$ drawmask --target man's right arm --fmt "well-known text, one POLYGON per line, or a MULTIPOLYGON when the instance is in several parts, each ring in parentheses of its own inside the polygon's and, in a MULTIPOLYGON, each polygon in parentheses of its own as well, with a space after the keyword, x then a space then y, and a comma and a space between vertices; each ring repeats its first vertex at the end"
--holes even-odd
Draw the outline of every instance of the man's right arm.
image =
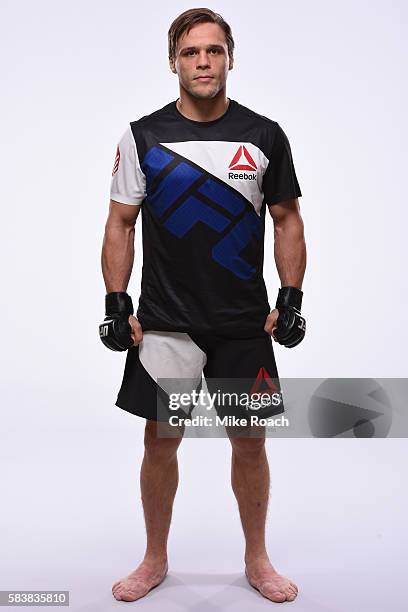
POLYGON ((110 201, 108 218, 105 225, 105 231, 103 241, 101 260, 103 275, 107 293, 114 292, 126 291, 132 271, 134 259, 134 246, 135 224, 141 205, 129 205, 117 202, 111 199, 110 201))
POLYGON ((146 194, 146 178, 141 168, 135 140, 130 123, 118 142, 117 146, 110 188, 110 201, 108 218, 105 227, 102 251, 102 270, 107 293, 126 291, 133 266, 134 248, 135 223, 146 194))
MULTIPOLYGON (((126 292, 132 270, 134 258, 134 246, 135 224, 141 205, 129 205, 117 202, 111 199, 110 201, 108 218, 106 222, 101 257, 102 271, 107 293, 113 296, 120 295, 112 292, 126 292)), ((135 316, 131 314, 127 318, 130 328, 130 335, 133 341, 133 346, 137 346, 143 338, 143 329, 135 316)), ((116 340, 109 340, 108 343, 116 347, 116 340)), ((117 335, 117 332, 110 330, 109 334, 117 335)), ((125 295, 127 300, 132 299, 125 295)))
POLYGON ((113 350, 126 350, 132 342, 136 346, 142 339, 143 333, 141 325, 134 315, 133 305, 131 297, 126 291, 132 271, 134 258, 134 241, 136 220, 146 195, 146 178, 141 168, 133 132, 130 124, 122 136, 117 146, 112 175, 110 190, 110 201, 108 218, 106 222, 101 257, 102 271, 106 287, 105 306, 105 320, 99 327, 101 338, 104 344, 113 350))

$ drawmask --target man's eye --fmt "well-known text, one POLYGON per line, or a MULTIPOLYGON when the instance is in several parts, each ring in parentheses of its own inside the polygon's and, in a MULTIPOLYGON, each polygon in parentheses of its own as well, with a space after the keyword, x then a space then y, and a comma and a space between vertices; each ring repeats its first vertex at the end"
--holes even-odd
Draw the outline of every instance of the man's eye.
MULTIPOLYGON (((198 52, 194 50, 191 50, 184 53, 186 54, 183 55, 190 56, 194 55, 198 52)), ((215 48, 214 49, 210 49, 209 52, 213 54, 218 54, 219 52, 219 50, 215 48)))

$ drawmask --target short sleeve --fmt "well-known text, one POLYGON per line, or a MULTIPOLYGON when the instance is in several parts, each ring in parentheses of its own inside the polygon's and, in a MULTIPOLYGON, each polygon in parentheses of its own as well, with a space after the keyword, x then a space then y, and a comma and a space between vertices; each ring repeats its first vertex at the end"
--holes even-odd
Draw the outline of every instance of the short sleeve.
POLYGON ((141 205, 146 195, 145 189, 146 185, 146 178, 141 169, 138 156, 136 145, 130 125, 121 138, 117 146, 115 159, 112 174, 110 190, 110 198, 121 203, 135 205, 141 205))
POLYGON ((289 141, 282 128, 277 123, 277 128, 272 147, 271 156, 263 178, 263 190, 265 202, 268 206, 289 199, 302 196, 302 195, 296 175, 289 141))

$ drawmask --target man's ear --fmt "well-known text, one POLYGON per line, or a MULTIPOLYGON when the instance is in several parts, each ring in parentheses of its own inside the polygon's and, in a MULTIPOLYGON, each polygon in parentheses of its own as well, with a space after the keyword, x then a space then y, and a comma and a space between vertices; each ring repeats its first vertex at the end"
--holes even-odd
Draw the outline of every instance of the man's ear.
POLYGON ((175 66, 174 60, 169 58, 169 64, 170 68, 173 73, 177 74, 177 72, 175 66))
POLYGON ((230 57, 229 62, 229 70, 232 70, 233 69, 233 65, 234 61, 233 58, 230 57))

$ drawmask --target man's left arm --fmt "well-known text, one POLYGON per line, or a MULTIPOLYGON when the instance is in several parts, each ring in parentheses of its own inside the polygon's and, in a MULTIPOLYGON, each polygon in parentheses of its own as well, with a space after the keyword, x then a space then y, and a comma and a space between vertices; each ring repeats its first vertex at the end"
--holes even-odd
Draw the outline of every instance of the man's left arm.
MULTIPOLYGON (((284 330, 289 338, 276 336, 274 332, 278 326, 279 311, 283 314, 286 307, 294 306, 294 312, 300 312, 302 294, 301 290, 306 267, 306 249, 303 220, 301 216, 298 197, 277 202, 268 207, 274 224, 274 256, 281 283, 281 287, 277 302, 281 303, 282 309, 274 308, 267 317, 264 329, 276 340, 287 346, 296 346, 303 338, 301 331, 305 326, 304 318, 298 316, 290 318, 286 322, 290 324, 293 319, 294 327, 291 331, 284 330)), ((282 319, 279 323, 285 323, 282 319)))
POLYGON ((287 135, 276 121, 273 125, 274 131, 271 135, 271 149, 268 156, 268 165, 263 177, 262 187, 266 204, 274 221, 274 234, 275 240, 274 249, 275 259, 282 286, 279 290, 275 307, 267 317, 264 329, 279 343, 288 348, 294 347, 302 341, 305 334, 306 325, 305 320, 301 315, 301 306, 303 294, 301 289, 306 263, 306 251, 304 238, 303 223, 300 213, 298 199, 302 194, 297 178, 290 144, 287 135))
POLYGON ((273 205, 268 208, 274 224, 274 256, 279 277, 281 282, 281 286, 293 286, 301 289, 306 267, 306 247, 304 235, 304 227, 303 220, 301 216, 298 198, 293 198, 273 205))

